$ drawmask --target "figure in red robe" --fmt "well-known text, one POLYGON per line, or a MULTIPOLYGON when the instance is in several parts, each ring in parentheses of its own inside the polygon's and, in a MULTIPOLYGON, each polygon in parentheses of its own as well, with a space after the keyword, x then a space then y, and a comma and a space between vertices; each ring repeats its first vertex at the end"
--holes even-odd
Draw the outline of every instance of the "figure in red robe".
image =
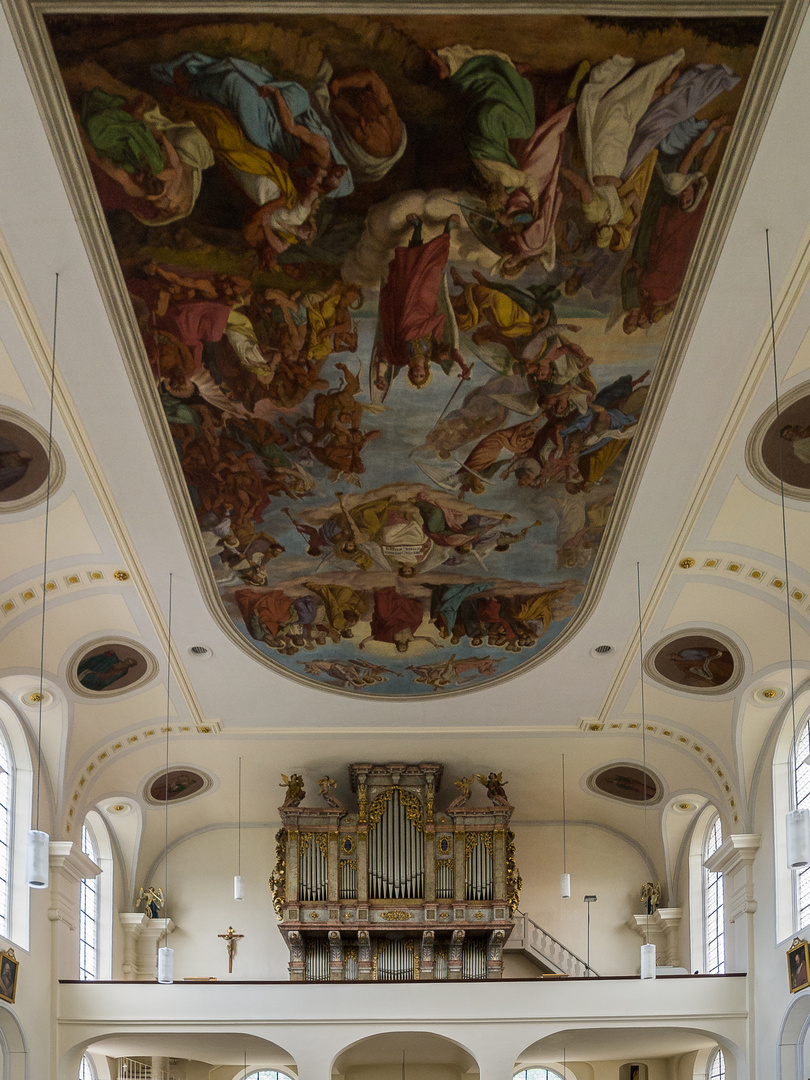
POLYGON ((378 338, 371 367, 372 387, 385 395, 392 380, 400 370, 406 369, 409 384, 418 388, 427 385, 431 377, 430 360, 436 360, 448 374, 456 363, 461 370, 461 379, 469 378, 470 370, 456 347, 447 341, 446 315, 439 310, 443 273, 449 256, 451 227, 459 221, 458 215, 452 215, 447 219, 443 233, 426 243, 422 242, 422 220, 415 215, 409 215, 407 220, 414 228, 408 247, 398 246, 388 267, 388 277, 380 292, 378 338))
POLYGON ((440 644, 430 637, 417 635, 416 632, 422 623, 424 615, 422 600, 400 594, 394 586, 374 590, 374 608, 371 619, 371 634, 358 644, 362 649, 369 640, 393 644, 398 652, 406 652, 411 641, 424 640, 439 648, 440 644))
POLYGON ((292 599, 279 590, 262 592, 252 589, 236 589, 235 598, 245 623, 252 636, 258 640, 270 643, 271 639, 277 639, 282 626, 294 620, 295 614, 291 609, 292 599))

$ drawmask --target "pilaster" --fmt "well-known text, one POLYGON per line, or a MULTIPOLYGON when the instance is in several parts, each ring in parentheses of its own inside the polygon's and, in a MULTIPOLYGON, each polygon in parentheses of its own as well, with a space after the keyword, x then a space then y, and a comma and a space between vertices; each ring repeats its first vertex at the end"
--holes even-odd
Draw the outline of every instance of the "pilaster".
POLYGON ((125 981, 148 981, 157 979, 157 950, 163 937, 169 935, 176 927, 171 919, 151 919, 143 912, 121 912, 118 918, 124 934, 123 977, 125 981))
POLYGON ((749 966, 753 960, 753 916, 757 909, 757 903, 754 896, 753 862, 761 844, 761 836, 757 834, 731 834, 717 851, 705 861, 704 865, 710 872, 723 874, 724 900, 726 924, 726 970, 752 973, 749 966))
POLYGON ((52 924, 52 937, 54 968, 59 979, 79 979, 79 937, 78 933, 80 885, 82 879, 97 877, 102 871, 73 841, 51 841, 49 846, 50 888, 48 917, 52 924))
POLYGON ((660 908, 648 916, 644 914, 635 914, 628 923, 629 927, 636 930, 643 939, 649 938, 649 943, 656 945, 656 964, 662 966, 680 967, 679 938, 679 929, 683 912, 683 908, 660 908))

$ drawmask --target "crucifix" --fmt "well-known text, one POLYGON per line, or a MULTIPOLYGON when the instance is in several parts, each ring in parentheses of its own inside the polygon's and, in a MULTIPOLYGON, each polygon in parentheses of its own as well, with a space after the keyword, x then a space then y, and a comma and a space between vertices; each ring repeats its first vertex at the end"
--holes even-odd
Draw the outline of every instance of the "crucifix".
POLYGON ((233 927, 229 926, 227 934, 216 935, 225 940, 228 948, 229 968, 229 973, 232 973, 233 962, 237 940, 241 939, 244 935, 234 933, 233 927))

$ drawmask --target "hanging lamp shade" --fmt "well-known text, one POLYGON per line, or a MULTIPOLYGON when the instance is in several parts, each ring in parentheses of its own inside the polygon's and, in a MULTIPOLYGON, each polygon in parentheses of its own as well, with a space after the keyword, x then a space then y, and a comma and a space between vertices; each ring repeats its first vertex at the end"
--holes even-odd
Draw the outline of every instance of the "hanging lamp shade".
POLYGON ((158 967, 157 982, 163 984, 169 984, 173 983, 174 951, 171 947, 161 947, 158 951, 158 967))
POLYGON ((642 980, 656 979, 656 946, 651 943, 646 943, 641 946, 640 951, 640 976, 642 980))
POLYGON ((570 874, 566 873, 560 874, 560 892, 561 898, 570 898, 571 894, 571 881, 570 874))
POLYGON ((36 829, 28 831, 26 839, 26 862, 25 866, 26 882, 30 888, 44 889, 48 887, 49 881, 49 836, 46 832, 36 829))
POLYGON ((244 883, 242 874, 234 875, 233 883, 234 891, 234 900, 239 901, 244 900, 244 883))
POLYGON ((786 838, 787 860, 790 869, 800 869, 810 864, 810 809, 796 809, 786 814, 786 838))

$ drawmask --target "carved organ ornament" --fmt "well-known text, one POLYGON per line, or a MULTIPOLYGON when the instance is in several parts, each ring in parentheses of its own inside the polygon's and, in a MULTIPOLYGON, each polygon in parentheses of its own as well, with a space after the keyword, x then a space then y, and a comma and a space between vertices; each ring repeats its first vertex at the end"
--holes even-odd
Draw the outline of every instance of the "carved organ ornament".
POLYGON ((490 805, 470 806, 472 776, 455 785, 463 791, 443 813, 435 807, 444 767, 437 763, 355 764, 349 767, 350 786, 357 799, 356 814, 342 805, 330 792, 335 783, 327 776, 318 782, 326 807, 302 807, 302 777, 284 778, 289 795, 280 809, 282 827, 277 834, 276 865, 270 879, 274 906, 290 955, 289 968, 291 981, 369 981, 498 979, 502 977, 504 943, 511 932, 521 884, 514 857, 514 836, 508 828, 513 809, 505 795, 499 773, 477 777, 486 790, 490 805))

